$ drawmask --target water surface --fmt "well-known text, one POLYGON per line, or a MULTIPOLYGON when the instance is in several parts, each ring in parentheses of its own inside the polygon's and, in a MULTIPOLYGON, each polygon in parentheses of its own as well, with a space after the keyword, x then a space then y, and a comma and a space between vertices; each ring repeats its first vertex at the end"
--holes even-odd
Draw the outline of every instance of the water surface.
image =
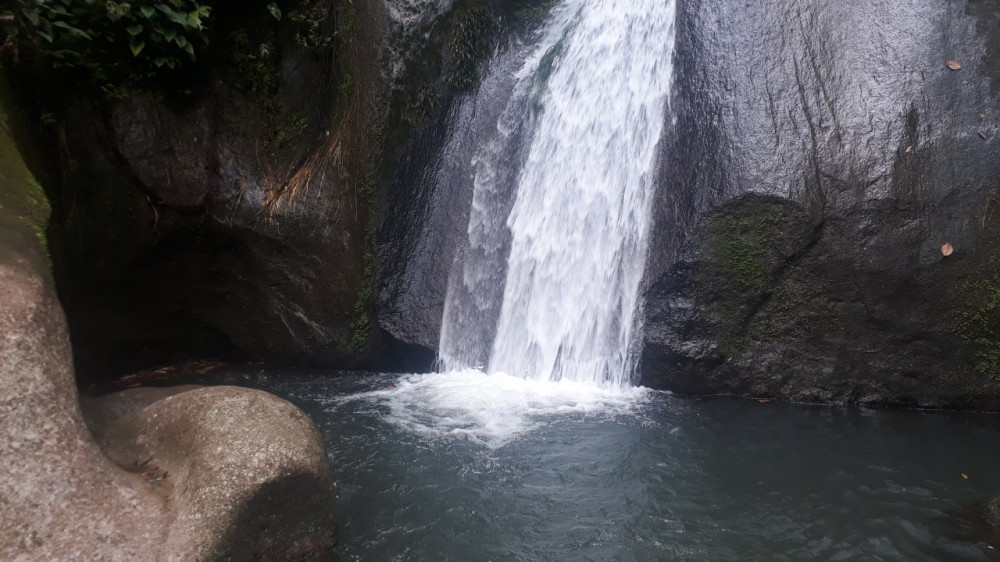
POLYGON ((340 553, 343 560, 1000 560, 1000 555, 970 513, 976 502, 1000 491, 1000 419, 994 416, 816 407, 726 399, 688 399, 642 390, 617 393, 582 387, 550 387, 470 373, 405 377, 377 375, 259 377, 250 383, 291 399, 314 417, 325 436, 336 475, 343 513, 340 553))

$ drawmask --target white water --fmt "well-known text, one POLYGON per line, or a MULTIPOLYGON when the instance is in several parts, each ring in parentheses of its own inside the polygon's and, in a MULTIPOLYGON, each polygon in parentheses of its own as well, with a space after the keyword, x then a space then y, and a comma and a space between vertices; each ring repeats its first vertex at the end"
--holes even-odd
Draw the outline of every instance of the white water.
POLYGON ((607 389, 566 379, 556 382, 531 380, 499 373, 487 376, 481 371, 466 370, 454 372, 404 376, 394 383, 394 387, 351 396, 340 401, 367 400, 387 409, 386 421, 432 442, 444 440, 466 440, 494 449, 504 446, 520 436, 537 428, 552 416, 581 415, 598 415, 608 418, 631 413, 654 394, 643 388, 607 389))
POLYGON ((667 118, 674 40, 675 0, 566 0, 553 12, 540 41, 517 76, 515 92, 497 127, 497 134, 477 156, 474 200, 469 225, 469 246, 452 279, 445 310, 439 356, 444 370, 454 371, 478 366, 490 373, 508 373, 537 381, 573 381, 611 389, 629 387, 636 364, 638 332, 641 324, 640 287, 649 243, 650 211, 658 143, 667 118))

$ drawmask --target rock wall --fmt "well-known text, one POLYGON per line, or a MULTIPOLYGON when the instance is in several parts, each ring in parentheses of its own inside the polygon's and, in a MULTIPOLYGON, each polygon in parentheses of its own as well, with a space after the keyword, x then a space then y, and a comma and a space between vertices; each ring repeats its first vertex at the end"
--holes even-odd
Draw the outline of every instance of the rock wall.
POLYGON ((261 5, 243 10, 216 9, 210 47, 182 83, 116 91, 111 99, 67 87, 63 75, 25 65, 17 75, 22 97, 34 110, 45 155, 38 170, 56 170, 42 178, 53 198, 52 252, 61 296, 69 317, 79 375, 91 380, 197 356, 259 361, 275 365, 414 369, 431 363, 431 338, 413 336, 440 320, 438 297, 447 283, 430 276, 430 304, 409 286, 413 249, 429 199, 407 174, 420 172, 424 157, 436 158, 452 100, 473 86, 496 41, 496 18, 509 12, 525 13, 530 2, 407 0, 353 3, 336 0, 302 0, 278 22, 261 5))
POLYGON ((449 281, 456 258, 468 243, 469 213, 473 198, 476 155, 482 145, 497 134, 497 122, 511 95, 514 83, 513 76, 523 62, 532 29, 543 20, 554 2, 457 0, 451 3, 451 11, 428 28, 428 35, 434 38, 422 56, 412 62, 405 99, 422 102, 416 106, 401 104, 406 122, 398 150, 388 155, 381 223, 378 231, 380 276, 376 294, 378 326, 395 339, 425 353, 408 353, 410 369, 430 369, 433 352, 437 350, 449 281))
POLYGON ((21 118, 9 110, 7 85, 0 83, 0 280, 0 458, 0 560, 245 559, 291 559, 328 550, 336 543, 336 503, 328 460, 318 431, 307 417, 291 404, 261 392, 234 388, 192 389, 173 397, 160 391, 143 403, 130 391, 126 408, 121 395, 90 402, 101 422, 102 448, 85 425, 78 398, 66 320, 55 291, 43 234, 49 210, 41 188, 28 170, 10 135, 21 118))
POLYGON ((22 100, 35 112, 44 157, 38 167, 53 199, 52 252, 61 297, 67 310, 81 377, 94 379, 197 355, 276 362, 351 365, 363 354, 370 330, 360 319, 368 302, 357 303, 367 280, 364 257, 371 205, 364 192, 379 154, 374 146, 384 117, 382 99, 387 85, 378 65, 386 16, 379 3, 349 4, 332 0, 300 1, 279 23, 261 5, 234 11, 217 8, 209 46, 197 64, 160 84, 140 89, 120 88, 110 96, 70 85, 71 76, 23 64, 16 73, 22 100))
MULTIPOLYGON (((649 257, 642 384, 684 392, 728 392, 816 401, 996 408, 1000 387, 1000 323, 994 301, 999 163, 994 157, 1000 133, 1000 9, 988 1, 923 0, 903 6, 885 0, 862 9, 827 0, 782 3, 679 2, 675 89, 667 135, 663 140, 654 246, 649 257)), ((274 50, 234 59, 232 51, 218 51, 194 93, 131 92, 110 104, 72 95, 57 98, 68 109, 51 117, 45 140, 59 173, 43 178, 53 193, 52 252, 83 375, 91 378, 198 355, 347 367, 429 369, 437 342, 450 269, 467 227, 474 149, 509 94, 509 74, 525 36, 549 5, 526 2, 401 0, 356 4, 319 0, 310 4, 350 41, 336 47, 302 44, 288 23, 274 23, 261 35, 240 36, 249 22, 236 20, 217 33, 274 50)))
POLYGON ((732 393, 809 401, 875 403, 1000 409, 1000 371, 997 367, 995 279, 1000 132, 1000 94, 996 59, 1000 10, 993 2, 924 0, 904 6, 880 1, 861 9, 844 3, 813 0, 786 4, 683 1, 680 6, 675 114, 678 120, 664 146, 657 243, 651 259, 642 383, 690 393, 732 393), (955 248, 949 257, 941 253, 945 243, 955 248), (958 60, 961 70, 950 69, 947 61, 958 60))

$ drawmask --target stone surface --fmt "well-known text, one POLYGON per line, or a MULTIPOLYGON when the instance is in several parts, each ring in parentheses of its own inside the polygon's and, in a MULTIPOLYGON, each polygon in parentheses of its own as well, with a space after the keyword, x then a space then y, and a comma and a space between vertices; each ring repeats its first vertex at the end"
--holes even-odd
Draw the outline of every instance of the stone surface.
POLYGON ((82 420, 76 394, 70 346, 63 313, 55 293, 47 258, 37 236, 38 221, 47 214, 43 199, 36 198, 38 188, 10 140, 8 118, 0 132, 0 385, 4 390, 0 397, 0 526, 0 560, 51 560, 144 559, 148 547, 161 543, 165 537, 163 500, 145 490, 142 482, 114 466, 93 441, 82 420))
POLYGON ((384 88, 378 71, 379 41, 370 37, 386 16, 369 3, 353 8, 355 21, 348 23, 346 4, 335 0, 304 1, 279 22, 262 5, 252 10, 218 11, 204 65, 185 74, 187 92, 125 89, 113 103, 79 88, 40 86, 64 77, 52 69, 18 74, 22 98, 37 114, 48 113, 49 124, 36 127, 45 163, 57 172, 44 178, 53 197, 52 255, 61 297, 69 319, 79 375, 85 379, 119 375, 153 365, 174 363, 193 357, 263 360, 284 364, 321 363, 349 366, 359 358, 352 346, 358 296, 365 281, 363 258, 369 210, 359 194, 372 163, 368 148, 382 108, 368 101, 384 88), (319 41, 353 25, 350 45, 319 41), (318 26, 307 39, 302 37, 314 22, 318 26))
POLYGON ((308 417, 290 403, 260 391, 231 387, 185 387, 170 389, 134 389, 87 401, 91 419, 103 415, 103 424, 91 423, 101 449, 119 466, 140 474, 149 486, 167 498, 169 521, 162 546, 163 553, 197 559, 291 560, 329 550, 336 544, 336 503, 330 470, 319 431, 308 417))
POLYGON ((813 0, 780 3, 688 2, 679 4, 677 74, 673 108, 678 120, 664 140, 655 243, 650 258, 642 384, 689 393, 728 393, 809 401, 1000 409, 1000 373, 994 331, 995 244, 999 233, 996 200, 1000 163, 996 158, 1000 100, 996 61, 1000 8, 990 2, 928 0, 904 6, 881 0, 861 10, 837 1, 813 0), (952 57, 963 62, 959 72, 945 66, 952 57), (945 259, 940 250, 948 242, 956 252, 945 259))
POLYGON ((998 497, 987 503, 984 511, 984 515, 987 523, 998 530, 1000 530, 1000 497, 998 497))
POLYGON ((309 419, 291 404, 262 392, 229 387, 162 389, 137 389, 98 399, 87 399, 89 423, 106 448, 99 448, 83 419, 77 394, 69 336, 40 236, 48 211, 44 198, 8 134, 15 117, 6 113, 0 131, 0 387, 0 560, 131 560, 292 559, 329 549, 336 542, 335 503, 329 465, 319 433, 309 419))

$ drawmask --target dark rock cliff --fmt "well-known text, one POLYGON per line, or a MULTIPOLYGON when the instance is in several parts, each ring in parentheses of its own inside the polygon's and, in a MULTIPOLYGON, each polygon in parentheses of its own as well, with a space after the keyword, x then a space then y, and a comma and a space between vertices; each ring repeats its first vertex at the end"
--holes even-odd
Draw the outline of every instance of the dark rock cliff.
POLYGON ((688 393, 732 393, 809 401, 877 403, 1000 409, 996 256, 1000 83, 996 59, 1000 44, 1000 5, 986 1, 947 2, 928 0, 905 6, 882 1, 860 8, 823 0, 782 4, 680 2, 675 113, 678 120, 664 146, 656 243, 650 260, 642 384, 688 393), (941 253, 946 242, 955 248, 948 258, 941 253), (949 69, 948 60, 960 61, 961 70, 949 69))
POLYGON ((197 66, 142 89, 121 88, 110 96, 72 86, 68 76, 23 67, 17 69, 22 100, 36 112, 44 154, 38 166, 54 207, 50 238, 60 292, 69 319, 80 377, 98 378, 145 366, 199 355, 289 363, 353 364, 365 354, 370 334, 364 290, 371 281, 363 263, 372 208, 370 183, 379 158, 379 139, 386 117, 389 14, 381 4, 319 1, 288 2, 284 19, 275 22, 261 4, 231 9, 217 5, 210 46, 197 66))
MULTIPOLYGON (((417 295, 402 285, 425 215, 433 208, 412 179, 427 158, 436 158, 453 101, 474 88, 501 35, 505 18, 522 27, 545 12, 531 2, 406 0, 354 3, 335 0, 300 0, 283 4, 285 17, 276 22, 258 1, 242 8, 221 2, 215 6, 209 46, 195 67, 138 88, 120 88, 111 95, 77 87, 69 78, 44 66, 24 64, 15 69, 22 101, 35 112, 44 157, 34 166, 46 185, 54 210, 50 234, 58 284, 70 323, 79 375, 85 379, 101 378, 146 366, 200 356, 283 364, 383 368, 417 364, 430 367, 434 341, 410 335, 423 326, 419 317, 393 306, 397 294, 417 295)), ((429 276, 427 286, 443 295, 445 283, 429 276)), ((453 198, 453 209, 461 216, 462 198, 453 198)), ((423 322, 439 323, 440 314, 423 322)))

